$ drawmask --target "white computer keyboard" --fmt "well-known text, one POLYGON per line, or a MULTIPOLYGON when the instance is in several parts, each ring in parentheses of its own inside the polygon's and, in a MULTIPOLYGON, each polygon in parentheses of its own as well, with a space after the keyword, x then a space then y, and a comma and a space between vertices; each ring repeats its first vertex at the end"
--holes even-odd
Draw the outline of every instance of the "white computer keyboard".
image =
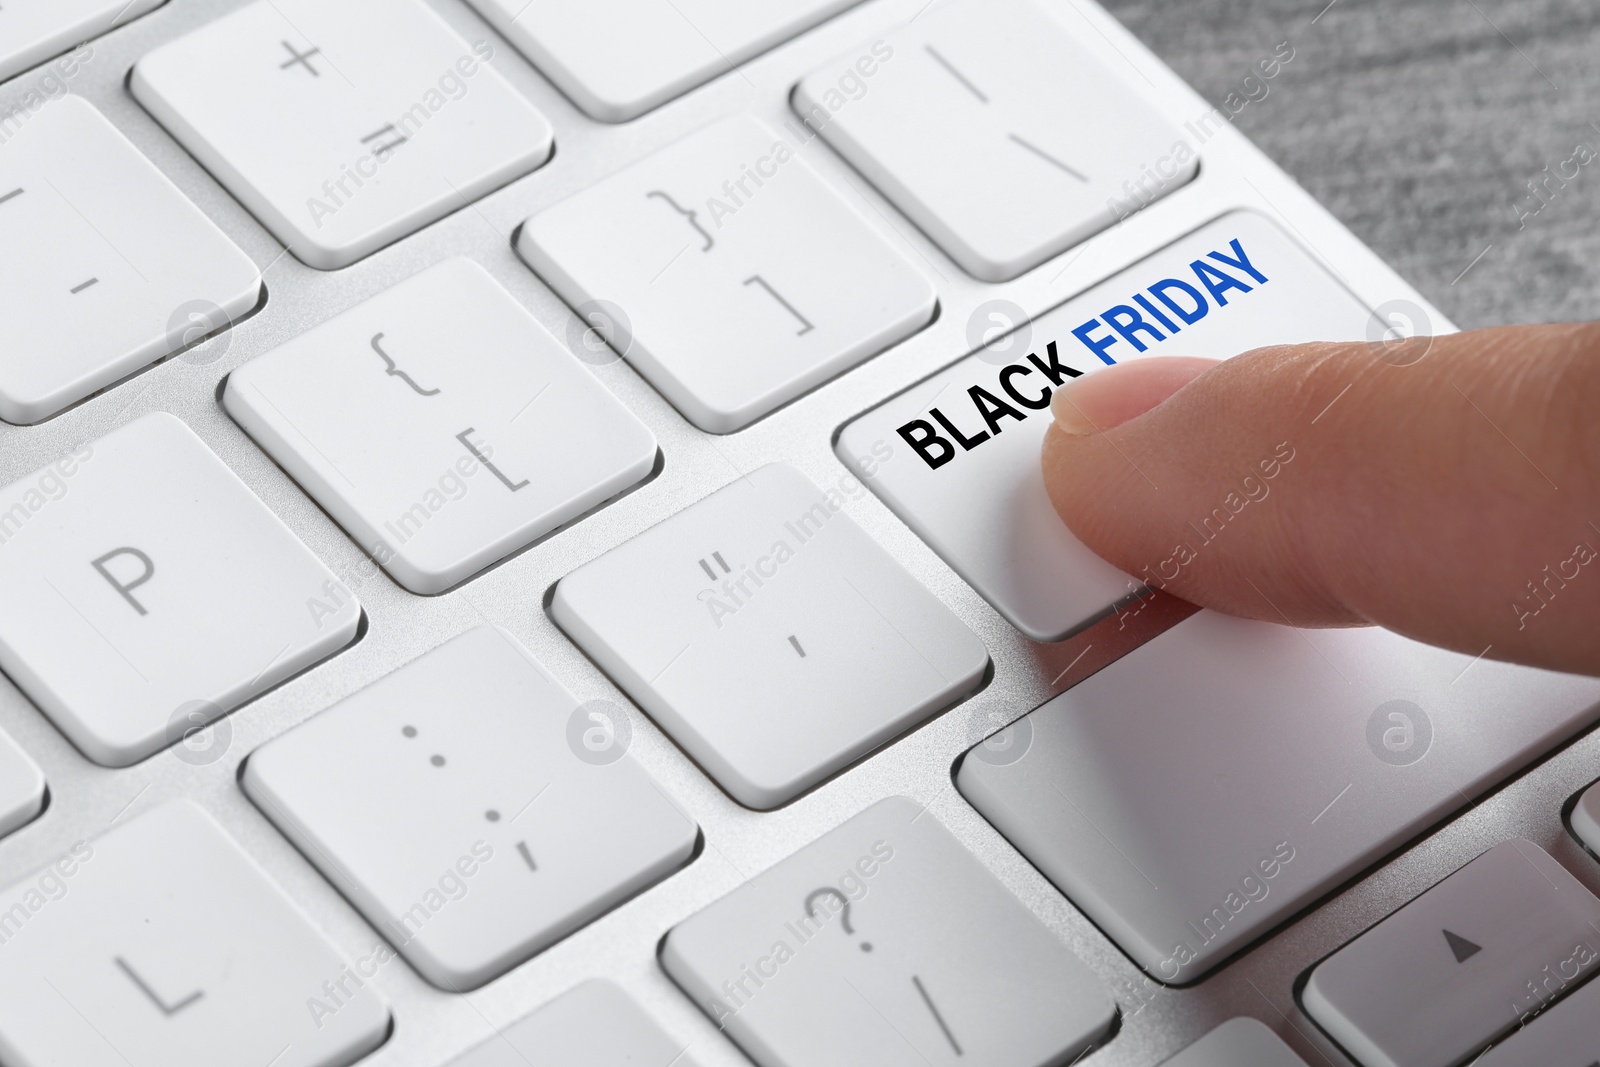
MULTIPOLYGON (((1037 469, 1052 390, 1069 378, 1148 353, 1226 356, 1264 344, 1450 330, 1450 325, 1099 8, 1071 0, 8 0, 0 9, 0 887, 0 1067, 513 1067, 946 1065, 1155 1067, 1590 1065, 1599 1057, 1600 867, 1600 683, 1432 650, 1379 631, 1303 632, 1193 612, 1088 554, 1053 514, 1037 469)), ((1267 487, 1318 441, 1311 424, 1258 466, 1267 487)), ((1273 78, 1294 50, 1265 40, 1251 69, 1273 78)))

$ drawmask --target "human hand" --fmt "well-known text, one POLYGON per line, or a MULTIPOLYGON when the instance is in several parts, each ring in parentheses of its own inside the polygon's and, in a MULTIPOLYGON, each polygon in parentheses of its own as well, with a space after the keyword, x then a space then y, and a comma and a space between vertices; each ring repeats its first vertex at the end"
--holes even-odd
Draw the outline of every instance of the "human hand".
POLYGON ((1465 654, 1600 675, 1600 324, 1507 327, 1388 344, 1324 343, 1255 350, 1225 362, 1181 357, 1149 358, 1109 367, 1057 390, 1043 458, 1046 485, 1060 517, 1086 545, 1122 569, 1183 599, 1236 615, 1302 626, 1379 625, 1465 654))

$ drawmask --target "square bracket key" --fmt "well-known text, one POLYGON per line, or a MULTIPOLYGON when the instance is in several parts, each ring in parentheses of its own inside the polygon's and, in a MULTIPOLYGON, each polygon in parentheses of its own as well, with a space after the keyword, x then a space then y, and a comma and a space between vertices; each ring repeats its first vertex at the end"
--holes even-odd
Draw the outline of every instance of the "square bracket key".
POLYGON ((438 594, 647 478, 658 450, 651 432, 479 265, 459 257, 430 267, 231 373, 223 399, 228 412, 400 583, 417 594, 438 594))
POLYGON ((721 120, 528 219, 516 244, 522 256, 606 342, 639 370, 691 423, 711 433, 732 433, 911 335, 931 321, 938 305, 934 288, 913 265, 801 159, 791 131, 780 135, 748 115, 721 120))

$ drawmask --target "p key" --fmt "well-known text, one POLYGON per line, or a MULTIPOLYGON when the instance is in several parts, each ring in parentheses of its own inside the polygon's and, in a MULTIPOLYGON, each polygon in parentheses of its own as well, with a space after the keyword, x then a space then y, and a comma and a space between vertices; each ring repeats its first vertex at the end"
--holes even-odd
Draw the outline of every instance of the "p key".
POLYGON ((258 0, 148 54, 135 66, 129 84, 136 98, 303 262, 323 270, 343 267, 545 163, 553 147, 551 124, 488 64, 494 49, 484 41, 470 46, 420 0, 258 0))
MULTIPOLYGON (((0 666, 83 753, 102 766, 123 766, 139 761, 339 649, 354 637, 361 611, 352 595, 180 420, 158 412, 141 418, 0 491, 0 666)), ((184 758, 205 761, 222 753, 183 748, 184 758)))

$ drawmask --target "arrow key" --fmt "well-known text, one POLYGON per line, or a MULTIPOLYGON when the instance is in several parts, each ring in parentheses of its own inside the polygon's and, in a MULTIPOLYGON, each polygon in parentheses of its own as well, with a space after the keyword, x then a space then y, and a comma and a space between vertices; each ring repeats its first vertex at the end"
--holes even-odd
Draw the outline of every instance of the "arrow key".
POLYGON ((1446 928, 1442 932, 1457 962, 1462 963, 1482 950, 1480 946, 1456 934, 1446 928))
POLYGON ((1527 1019, 1540 1014, 1600 970, 1600 901, 1559 863, 1532 842, 1516 838, 1489 850, 1315 967, 1302 995, 1307 1012, 1357 1060, 1368 1067, 1442 1067, 1467 1061, 1527 1019))
POLYGON ((1532 1019, 1478 1060, 1473 1061, 1472 1067, 1525 1067, 1530 1064, 1542 1067, 1600 1067, 1600 1029, 1594 1021, 1600 1016, 1600 983, 1591 982, 1543 1014, 1532 1019))

